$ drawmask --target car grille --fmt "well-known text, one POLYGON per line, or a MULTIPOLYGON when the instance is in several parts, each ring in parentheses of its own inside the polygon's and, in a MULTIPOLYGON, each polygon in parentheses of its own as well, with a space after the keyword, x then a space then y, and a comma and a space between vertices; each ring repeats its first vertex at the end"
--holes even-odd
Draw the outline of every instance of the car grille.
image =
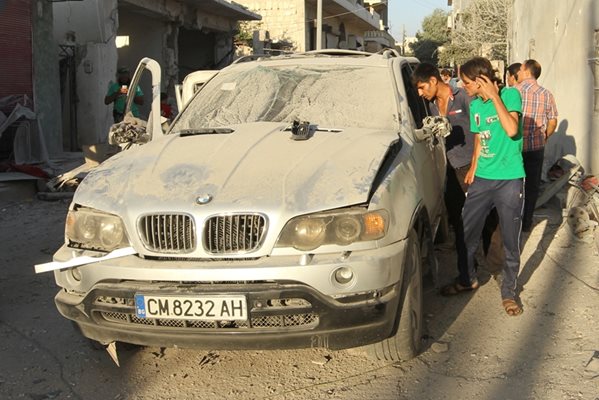
POLYGON ((190 253, 196 248, 196 240, 195 225, 192 217, 186 214, 154 214, 143 216, 140 220, 139 225, 140 235, 144 244, 149 250, 161 253, 190 253))
POLYGON ((259 301, 259 306, 251 310, 247 321, 236 320, 218 321, 185 320, 177 319, 164 319, 140 318, 135 315, 133 298, 129 298, 98 296, 95 301, 95 306, 101 308, 92 311, 95 315, 99 316, 101 321, 134 327, 144 326, 156 328, 170 328, 203 330, 226 329, 270 330, 275 329, 295 329, 302 330, 311 329, 317 326, 319 322, 319 316, 313 312, 311 303, 305 299, 298 298, 271 299, 264 301, 259 301))
POLYGON ((178 328, 203 329, 269 329, 284 328, 288 329, 299 328, 311 328, 317 325, 319 320, 317 315, 313 313, 290 314, 278 315, 263 315, 251 316, 250 321, 205 321, 189 320, 167 319, 159 319, 139 318, 134 314, 122 312, 111 312, 101 311, 100 313, 103 319, 109 322, 134 326, 141 325, 157 327, 178 328))
POLYGON ((263 215, 255 214, 233 214, 235 215, 215 216, 208 219, 204 227, 203 243, 206 251, 213 254, 226 254, 245 253, 253 251, 259 248, 266 232, 266 219, 263 215))

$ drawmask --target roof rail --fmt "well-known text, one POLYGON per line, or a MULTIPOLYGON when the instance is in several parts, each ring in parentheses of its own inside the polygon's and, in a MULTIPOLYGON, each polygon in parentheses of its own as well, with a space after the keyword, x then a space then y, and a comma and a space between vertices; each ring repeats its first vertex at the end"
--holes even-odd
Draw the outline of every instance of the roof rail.
POLYGON ((370 56, 374 54, 372 53, 361 51, 350 50, 340 49, 323 49, 321 50, 314 50, 302 53, 308 55, 320 55, 343 56, 370 56))
POLYGON ((253 61, 258 60, 264 58, 269 58, 273 56, 269 54, 253 54, 251 55, 243 56, 233 61, 231 64, 235 64, 245 62, 253 61))
POLYGON ((388 48, 387 48, 379 51, 377 54, 380 54, 384 57, 382 58, 400 57, 400 55, 398 51, 394 49, 388 48))

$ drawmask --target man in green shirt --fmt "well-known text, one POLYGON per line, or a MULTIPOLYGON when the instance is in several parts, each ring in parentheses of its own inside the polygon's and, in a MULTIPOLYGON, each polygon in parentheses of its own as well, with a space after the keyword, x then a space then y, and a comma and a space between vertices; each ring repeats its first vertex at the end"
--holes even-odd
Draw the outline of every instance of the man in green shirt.
POLYGON ((493 207, 496 207, 499 217, 505 253, 505 262, 501 287, 502 303, 507 314, 513 316, 523 313, 516 297, 517 276, 520 268, 520 244, 521 222, 524 199, 524 180, 525 174, 522 156, 522 104, 519 92, 514 88, 505 88, 499 91, 491 63, 486 58, 476 57, 465 63, 460 69, 464 88, 469 95, 476 96, 470 106, 471 131, 475 136, 473 156, 470 169, 466 176, 466 183, 470 184, 462 213, 465 239, 468 256, 469 284, 463 283, 457 285, 466 290, 475 289, 479 286, 474 261, 485 219, 493 207))
MULTIPOLYGON (((119 67, 117 71, 117 82, 112 82, 109 86, 107 94, 104 101, 106 105, 114 102, 113 111, 113 118, 115 123, 123 121, 127 96, 131 82, 131 76, 128 68, 124 67, 119 67)), ((135 96, 131 107, 131 111, 135 117, 139 117, 139 112, 138 105, 144 105, 143 93, 137 85, 135 91, 135 96)))

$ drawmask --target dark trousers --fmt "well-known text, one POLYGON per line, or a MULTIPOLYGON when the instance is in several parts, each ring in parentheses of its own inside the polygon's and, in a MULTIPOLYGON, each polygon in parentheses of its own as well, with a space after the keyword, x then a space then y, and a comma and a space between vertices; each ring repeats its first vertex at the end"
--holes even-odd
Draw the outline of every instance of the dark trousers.
MULTIPOLYGON (((455 235, 455 245, 459 275, 458 279, 463 286, 469 284, 468 273, 467 251, 464 236, 464 231, 462 217, 462 211, 466 197, 465 193, 468 191, 468 186, 464 181, 467 173, 470 167, 470 164, 455 169, 448 163, 446 176, 447 176, 444 198, 446 208, 449 222, 453 227, 455 235)), ((483 248, 486 259, 488 271, 494 274, 502 271, 504 263, 504 252, 498 215, 494 207, 486 218, 482 235, 483 248)))
POLYGON ((496 208, 503 241, 505 261, 501 291, 502 299, 515 298, 517 276, 520 268, 520 243, 521 221, 524 198, 524 179, 502 180, 490 180, 477 177, 469 187, 462 214, 464 229, 464 238, 467 250, 467 270, 463 271, 466 279, 462 284, 472 283, 476 279, 475 256, 486 219, 494 206, 496 208))
POLYGON ((526 173, 525 192, 525 199, 524 210, 522 220, 522 229, 525 231, 529 231, 532 227, 534 211, 537 199, 539 195, 539 190, 541 182, 544 153, 544 149, 533 151, 526 151, 522 153, 523 157, 525 173, 526 173))
POLYGON ((457 255, 457 260, 458 270, 460 270, 460 266, 467 266, 467 253, 464 238, 464 233, 462 219, 462 211, 465 200, 465 193, 468 186, 464 183, 464 179, 470 165, 455 169, 448 163, 446 173, 446 189, 444 195, 444 199, 449 223, 453 226, 455 235, 455 247, 457 255))
POLYGON ((123 121, 124 117, 124 114, 119 112, 115 110, 113 110, 113 119, 115 124, 123 121))

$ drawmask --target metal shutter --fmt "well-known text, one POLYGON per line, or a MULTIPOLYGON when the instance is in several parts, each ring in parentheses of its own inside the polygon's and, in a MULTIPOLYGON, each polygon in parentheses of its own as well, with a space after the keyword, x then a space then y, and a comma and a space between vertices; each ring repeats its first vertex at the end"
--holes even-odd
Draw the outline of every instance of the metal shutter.
POLYGON ((33 96, 32 67, 32 9, 31 0, 5 0, 0 2, 0 98, 5 96, 27 94, 32 100, 33 96))

